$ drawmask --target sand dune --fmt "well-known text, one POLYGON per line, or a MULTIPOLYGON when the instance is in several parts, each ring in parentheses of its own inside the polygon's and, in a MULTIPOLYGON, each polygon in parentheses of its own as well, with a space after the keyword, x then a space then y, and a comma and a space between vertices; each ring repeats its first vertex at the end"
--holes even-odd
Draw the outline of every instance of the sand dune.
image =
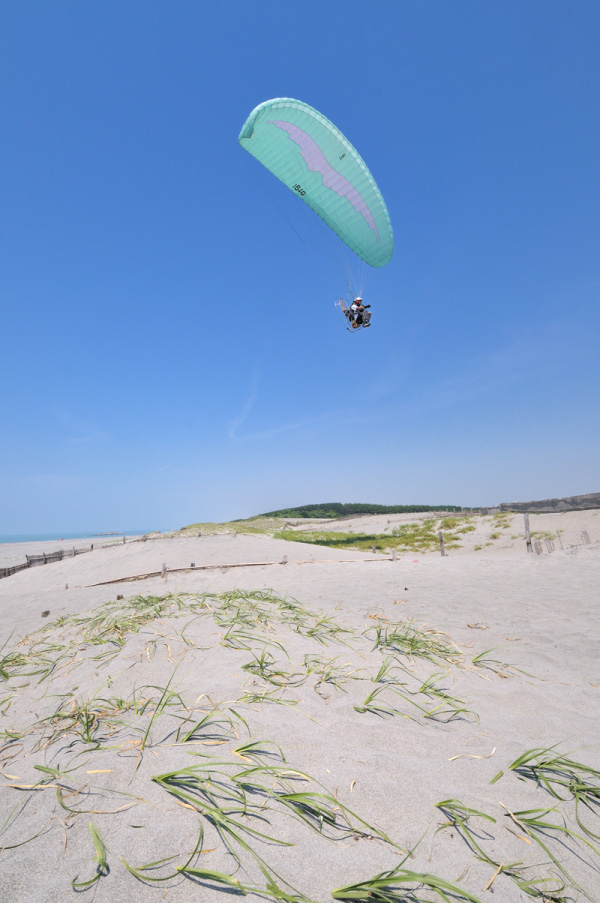
MULTIPOLYGON (((577 825, 573 795, 557 784, 562 801, 538 785, 525 766, 520 775, 509 767, 526 751, 552 746, 590 769, 599 770, 600 518, 595 511, 531 517, 532 530, 559 536, 553 552, 526 553, 521 515, 499 532, 483 518, 451 554, 405 552, 396 558, 232 533, 131 542, 28 570, 0 581, 1 741, 0 893, 2 900, 70 900, 77 895, 102 901, 235 901, 243 887, 252 899, 302 896, 311 900, 353 899, 346 887, 398 868, 386 884, 400 897, 420 884, 407 870, 453 883, 475 900, 518 901, 566 893, 576 900, 600 898, 600 842, 577 825), (548 811, 544 821, 567 827, 578 838, 553 828, 540 835, 528 810, 548 811), (213 565, 114 585, 98 583, 160 571, 164 562, 170 570, 213 565), (462 809, 435 807, 448 799, 496 819, 495 823, 462 809), (107 869, 96 862, 105 844, 107 869)), ((339 530, 379 533, 396 523, 359 518, 335 525, 339 530)), ((598 811, 580 802, 579 817, 586 829, 600 836, 598 811)), ((419 887, 416 900, 442 900, 434 888, 419 887)), ((596 790, 600 775, 570 766, 596 790)))

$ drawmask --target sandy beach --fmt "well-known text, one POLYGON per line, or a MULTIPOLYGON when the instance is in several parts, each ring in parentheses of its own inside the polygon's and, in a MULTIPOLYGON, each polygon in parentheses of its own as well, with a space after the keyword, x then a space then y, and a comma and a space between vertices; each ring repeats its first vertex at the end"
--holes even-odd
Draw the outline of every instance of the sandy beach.
MULTIPOLYGON (((463 532, 442 558, 438 549, 383 551, 326 547, 224 528, 115 544, 0 580, 0 900, 203 901, 237 900, 244 891, 252 900, 457 900, 512 901, 600 899, 600 659, 600 512, 590 511, 529 516, 540 554, 526 552, 522 515, 461 521, 451 530, 463 532)), ((389 533, 425 516, 367 516, 325 524, 295 523, 289 529, 372 534, 389 533)), ((13 564, 28 551, 14 546, 0 547, 0 565, 13 564)))

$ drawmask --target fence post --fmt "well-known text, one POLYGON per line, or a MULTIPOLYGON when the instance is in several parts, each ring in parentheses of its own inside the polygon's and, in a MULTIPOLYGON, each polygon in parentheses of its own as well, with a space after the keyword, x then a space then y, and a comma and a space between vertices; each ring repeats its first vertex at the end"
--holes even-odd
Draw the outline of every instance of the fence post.
POLYGON ((444 545, 443 532, 439 530, 438 535, 440 544, 440 548, 441 556, 445 556, 445 550, 444 545))
POLYGON ((531 553, 533 551, 531 537, 529 521, 529 517, 528 513, 524 513, 524 520, 526 540, 526 544, 527 552, 531 553))

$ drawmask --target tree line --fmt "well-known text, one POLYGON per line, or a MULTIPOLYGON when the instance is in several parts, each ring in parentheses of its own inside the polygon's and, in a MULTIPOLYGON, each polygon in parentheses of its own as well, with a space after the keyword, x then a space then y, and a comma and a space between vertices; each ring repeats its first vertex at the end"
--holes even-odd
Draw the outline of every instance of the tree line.
POLYGON ((300 506, 268 512, 256 517, 305 518, 334 518, 357 514, 381 514, 404 513, 438 511, 447 511, 458 512, 470 510, 461 506, 451 505, 386 505, 363 503, 345 503, 333 502, 300 506))

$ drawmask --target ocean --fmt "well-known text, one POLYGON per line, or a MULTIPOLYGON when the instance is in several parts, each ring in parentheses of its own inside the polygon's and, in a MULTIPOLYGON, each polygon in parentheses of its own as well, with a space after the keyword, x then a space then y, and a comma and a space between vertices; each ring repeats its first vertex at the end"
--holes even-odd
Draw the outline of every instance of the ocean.
POLYGON ((157 528, 142 530, 126 530, 117 532, 103 533, 95 531, 81 532, 63 532, 31 534, 22 534, 0 535, 0 544, 4 544, 45 541, 52 542, 58 542, 64 540, 71 540, 96 537, 100 540, 107 540, 124 536, 136 536, 156 531, 157 528))

